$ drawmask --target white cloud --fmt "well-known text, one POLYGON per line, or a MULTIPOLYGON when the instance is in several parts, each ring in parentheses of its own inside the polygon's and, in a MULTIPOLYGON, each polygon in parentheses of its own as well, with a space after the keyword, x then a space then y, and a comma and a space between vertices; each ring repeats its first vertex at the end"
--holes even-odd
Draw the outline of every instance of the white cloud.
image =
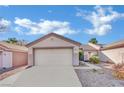
POLYGON ((124 17, 124 13, 119 13, 115 11, 114 11, 112 7, 104 8, 100 6, 98 6, 94 7, 95 10, 94 11, 90 11, 84 12, 80 9, 77 9, 78 12, 77 12, 76 16, 80 16, 87 20, 88 21, 93 25, 93 28, 91 29, 87 29, 85 32, 89 34, 103 36, 101 35, 105 35, 112 30, 112 24, 111 26, 112 21, 116 20, 116 19, 124 17))
POLYGON ((19 27, 15 27, 15 31, 19 34, 24 34, 21 27, 17 26, 19 27))
POLYGON ((15 25, 16 23, 18 27, 26 28, 28 31, 27 32, 23 32, 29 35, 44 34, 51 33, 49 32, 54 32, 62 35, 69 34, 73 34, 77 32, 78 31, 76 31, 72 29, 71 30, 70 23, 65 21, 64 22, 60 21, 56 21, 44 20, 43 19, 39 21, 41 22, 34 22, 29 19, 23 18, 25 19, 15 18, 15 25))
POLYGON ((52 13, 53 11, 52 10, 48 10, 48 13, 52 13))
POLYGON ((0 32, 4 32, 7 31, 7 30, 9 27, 11 23, 10 21, 3 18, 1 18, 0 21, 0 32))

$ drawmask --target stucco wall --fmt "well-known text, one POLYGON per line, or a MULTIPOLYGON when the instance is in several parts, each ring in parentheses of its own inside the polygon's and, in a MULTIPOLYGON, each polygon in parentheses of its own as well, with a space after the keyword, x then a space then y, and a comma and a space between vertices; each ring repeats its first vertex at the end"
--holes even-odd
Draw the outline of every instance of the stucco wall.
POLYGON ((29 48, 28 56, 29 58, 28 63, 29 67, 31 65, 33 65, 33 48, 37 48, 52 47, 57 47, 55 48, 62 47, 73 47, 73 65, 79 65, 79 47, 74 44, 68 42, 61 39, 57 38, 53 36, 50 37, 42 41, 35 44, 30 47, 29 48))
POLYGON ((124 62, 124 46, 123 48, 119 48, 106 50, 102 51, 99 52, 99 56, 101 61, 105 61, 106 62, 107 61, 112 62, 117 64, 120 63, 124 62))
POLYGON ((26 52, 13 52, 13 67, 19 67, 20 66, 27 65, 28 61, 28 53, 26 52))
POLYGON ((2 52, 0 50, 0 68, 2 68, 2 52))
POLYGON ((65 41, 61 39, 57 38, 53 36, 52 36, 48 38, 40 42, 39 42, 36 44, 30 47, 60 47, 65 46, 63 47, 73 46, 77 46, 73 44, 65 41))
POLYGON ((86 61, 90 60, 88 59, 94 55, 97 55, 99 53, 97 51, 84 51, 84 60, 86 61), (90 52, 90 54, 88 53, 90 52))

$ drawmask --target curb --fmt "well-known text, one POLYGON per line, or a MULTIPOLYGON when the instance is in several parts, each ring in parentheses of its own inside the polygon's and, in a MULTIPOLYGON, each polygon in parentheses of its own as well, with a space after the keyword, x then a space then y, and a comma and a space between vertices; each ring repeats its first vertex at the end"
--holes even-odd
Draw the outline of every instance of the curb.
POLYGON ((23 67, 19 67, 9 71, 5 72, 0 75, 0 80, 2 80, 14 74, 23 70, 27 68, 29 66, 21 66, 23 67))

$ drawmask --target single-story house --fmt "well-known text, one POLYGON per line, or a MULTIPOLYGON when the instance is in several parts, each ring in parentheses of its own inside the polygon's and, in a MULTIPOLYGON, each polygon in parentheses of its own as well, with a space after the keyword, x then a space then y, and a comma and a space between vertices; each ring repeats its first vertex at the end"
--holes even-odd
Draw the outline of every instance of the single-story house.
POLYGON ((27 45, 29 51, 28 52, 28 65, 31 66, 35 65, 38 66, 57 66, 62 65, 60 66, 71 65, 79 65, 79 48, 81 44, 80 43, 70 39, 54 33, 50 33, 46 35, 28 44, 27 45))
POLYGON ((27 48, 24 46, 22 46, 11 44, 4 42, 1 41, 0 44, 0 68, 5 68, 18 67, 24 65, 26 65, 28 61, 28 48, 27 48))
POLYGON ((92 57, 94 55, 98 55, 98 52, 100 48, 100 46, 90 43, 86 44, 82 44, 80 47, 80 48, 83 52, 84 56, 84 61, 89 61, 90 57, 92 57))
POLYGON ((101 51, 99 53, 100 60, 104 62, 111 62, 116 64, 120 63, 124 63, 124 40, 122 40, 120 41, 106 45, 102 48, 101 47, 101 51))

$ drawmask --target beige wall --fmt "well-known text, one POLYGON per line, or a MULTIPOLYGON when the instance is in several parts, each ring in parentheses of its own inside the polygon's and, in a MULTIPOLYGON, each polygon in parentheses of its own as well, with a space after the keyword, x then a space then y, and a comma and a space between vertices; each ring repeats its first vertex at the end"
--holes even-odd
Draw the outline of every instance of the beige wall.
POLYGON ((0 68, 2 68, 2 51, 0 51, 0 68))
POLYGON ((94 55, 97 55, 99 53, 96 51, 84 51, 84 60, 87 60, 85 61, 90 60, 88 59, 94 55), (90 53, 89 54, 89 52, 90 52, 90 53))
POLYGON ((28 53, 26 52, 13 52, 13 67, 19 67, 20 66, 27 65, 28 61, 28 53))
POLYGON ((106 62, 107 61, 112 62, 117 64, 120 63, 124 62, 124 46, 123 48, 119 48, 106 50, 99 52, 99 56, 101 61, 105 61, 106 62))
POLYGON ((28 56, 29 60, 28 58, 28 63, 29 67, 31 65, 33 65, 33 48, 37 48, 52 47, 57 47, 55 48, 62 47, 73 47, 73 65, 79 65, 79 47, 73 44, 63 40, 55 37, 53 36, 50 37, 40 42, 35 44, 30 47, 29 48, 28 56))
POLYGON ((66 47, 73 46, 77 46, 73 44, 65 41, 61 39, 57 38, 53 36, 50 37, 32 46, 30 47, 62 47, 62 46, 66 47))
POLYGON ((99 45, 91 44, 93 43, 89 43, 87 44, 93 47, 97 50, 100 50, 100 46, 99 45))

